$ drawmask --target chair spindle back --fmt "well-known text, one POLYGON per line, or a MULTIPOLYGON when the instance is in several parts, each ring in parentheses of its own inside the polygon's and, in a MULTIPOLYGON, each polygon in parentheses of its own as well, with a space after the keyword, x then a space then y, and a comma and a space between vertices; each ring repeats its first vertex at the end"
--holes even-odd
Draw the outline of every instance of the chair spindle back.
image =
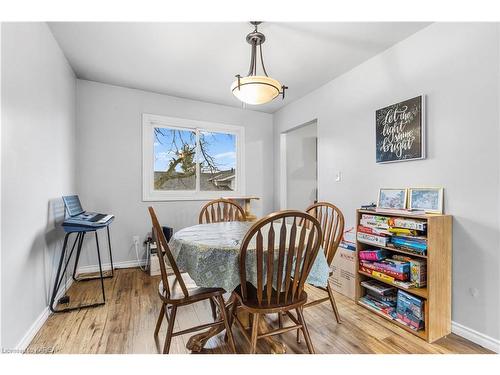
POLYGON ((304 284, 310 272, 319 250, 322 236, 320 223, 312 216, 304 212, 293 210, 287 210, 271 214, 255 223, 249 230, 242 241, 239 258, 241 291, 243 300, 248 299, 247 282, 247 264, 250 252, 255 252, 253 259, 256 263, 256 293, 259 306, 264 308, 271 305, 282 306, 292 304, 301 298, 304 287, 304 284), (305 224, 300 226, 299 221, 305 224))
POLYGON ((163 283, 163 288, 165 292, 165 298, 169 299, 171 294, 170 286, 168 280, 168 275, 166 269, 164 258, 164 252, 167 257, 169 263, 185 297, 189 296, 188 290, 182 278, 175 260, 171 252, 162 229, 160 225, 153 207, 148 208, 151 217, 154 235, 157 240, 157 250, 159 261, 162 281, 163 283))
POLYGON ((202 208, 199 215, 199 224, 235 221, 246 221, 245 213, 242 207, 235 202, 231 200, 221 198, 209 202, 205 205, 202 208))
POLYGON ((328 265, 330 266, 336 253, 344 231, 344 217, 339 208, 332 204, 327 202, 318 202, 309 206, 306 210, 306 212, 317 219, 320 223, 323 235, 322 245, 328 265))

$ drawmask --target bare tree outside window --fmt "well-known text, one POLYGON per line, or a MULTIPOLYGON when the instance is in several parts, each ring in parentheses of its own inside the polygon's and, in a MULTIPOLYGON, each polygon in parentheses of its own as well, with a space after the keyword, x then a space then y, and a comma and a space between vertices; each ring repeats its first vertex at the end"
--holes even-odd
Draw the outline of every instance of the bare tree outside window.
POLYGON ((154 128, 154 184, 155 190, 196 190, 198 178, 201 191, 234 191, 236 184, 236 138, 234 134, 204 131, 198 131, 199 147, 197 151, 197 134, 195 130, 182 130, 171 128, 154 128), (197 162, 200 166, 197 172, 197 162))

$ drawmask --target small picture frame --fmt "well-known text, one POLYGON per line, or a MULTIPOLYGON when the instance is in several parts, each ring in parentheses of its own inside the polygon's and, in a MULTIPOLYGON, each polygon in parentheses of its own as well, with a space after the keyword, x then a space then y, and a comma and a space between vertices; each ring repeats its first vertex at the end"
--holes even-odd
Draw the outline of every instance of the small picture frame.
POLYGON ((377 203, 377 208, 388 209, 406 209, 407 205, 407 198, 408 190, 405 188, 380 188, 379 191, 377 203))
POLYGON ((409 188, 409 208, 416 210, 422 210, 428 213, 432 213, 443 214, 443 204, 444 188, 409 188))

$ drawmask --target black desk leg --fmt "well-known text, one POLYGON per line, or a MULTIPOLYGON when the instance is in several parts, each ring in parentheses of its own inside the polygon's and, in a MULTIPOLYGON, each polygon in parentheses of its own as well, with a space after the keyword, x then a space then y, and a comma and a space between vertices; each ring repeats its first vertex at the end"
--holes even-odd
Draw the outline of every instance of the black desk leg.
POLYGON ((62 264, 63 264, 67 248, 68 239, 71 233, 71 232, 65 234, 63 246, 57 271, 52 294, 49 307, 52 312, 57 312, 53 306, 57 293, 59 289, 68 265, 70 261, 72 255, 76 244, 80 239, 81 233, 77 233, 77 235, 73 243, 68 259, 64 268, 63 272, 61 274, 62 264))
POLYGON ((78 281, 76 278, 76 272, 78 265, 82 247, 85 234, 85 232, 81 232, 80 234, 79 232, 80 238, 80 240, 78 245, 75 263, 72 277, 74 281, 78 281))
POLYGON ((58 288, 60 271, 61 271, 62 264, 64 260, 64 255, 66 251, 67 243, 70 233, 66 233, 64 240, 63 246, 56 276, 54 283, 53 291, 52 293, 49 307, 52 312, 56 312, 53 307, 53 305, 58 288))
POLYGON ((109 225, 106 227, 107 231, 108 245, 109 253, 111 268, 111 277, 113 277, 114 273, 114 268, 113 264, 112 251, 111 247, 110 234, 109 225))
POLYGON ((95 232, 96 246, 98 259, 99 265, 100 276, 101 282, 102 292, 103 300, 105 303, 105 297, 104 280, 103 276, 101 260, 100 253, 97 230, 95 232))

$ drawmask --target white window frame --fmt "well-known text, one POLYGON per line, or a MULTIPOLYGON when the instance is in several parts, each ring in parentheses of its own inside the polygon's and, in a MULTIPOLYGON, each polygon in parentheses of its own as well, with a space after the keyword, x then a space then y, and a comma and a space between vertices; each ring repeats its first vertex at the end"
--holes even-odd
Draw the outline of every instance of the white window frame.
POLYGON ((142 114, 142 150, 143 168, 142 172, 143 186, 143 201, 170 201, 193 200, 209 200, 223 197, 237 197, 245 194, 245 166, 244 162, 245 154, 244 148, 245 142, 245 138, 244 127, 240 126, 186 119, 169 117, 150 114, 142 114), (234 191, 199 191, 199 176, 200 170, 198 163, 196 167, 196 190, 179 190, 163 191, 154 189, 154 138, 153 133, 155 127, 176 128, 184 130, 191 130, 196 132, 197 148, 199 131, 203 131, 229 133, 236 136, 236 187, 234 191))

